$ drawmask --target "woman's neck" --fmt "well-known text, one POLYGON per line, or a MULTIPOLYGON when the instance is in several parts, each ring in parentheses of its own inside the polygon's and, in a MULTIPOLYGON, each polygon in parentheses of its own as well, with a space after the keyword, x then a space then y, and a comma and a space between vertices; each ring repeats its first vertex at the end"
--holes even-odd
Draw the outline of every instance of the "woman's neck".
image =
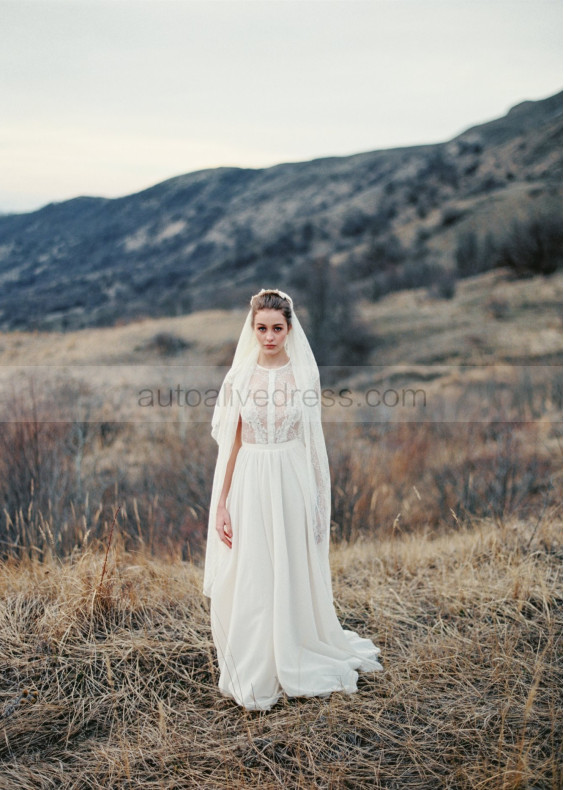
POLYGON ((282 367, 287 364, 290 360, 290 358, 286 352, 283 357, 281 353, 276 355, 275 357, 269 357, 263 358, 263 354, 259 352, 259 355, 257 360, 257 364, 262 367, 276 369, 274 368, 282 367))

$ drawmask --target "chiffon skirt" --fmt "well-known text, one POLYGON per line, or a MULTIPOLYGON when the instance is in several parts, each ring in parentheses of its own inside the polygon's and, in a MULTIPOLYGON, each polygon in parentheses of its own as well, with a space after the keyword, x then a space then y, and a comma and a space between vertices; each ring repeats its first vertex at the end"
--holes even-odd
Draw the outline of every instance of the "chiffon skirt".
POLYGON ((269 709, 285 693, 289 696, 326 696, 335 691, 353 692, 357 690, 358 671, 383 670, 377 659, 380 649, 369 640, 341 627, 333 606, 327 551, 317 545, 307 524, 306 511, 308 473, 305 447, 299 439, 279 444, 243 444, 238 453, 226 505, 231 517, 233 533, 232 548, 224 553, 211 593, 211 626, 220 670, 219 691, 247 709, 269 709))

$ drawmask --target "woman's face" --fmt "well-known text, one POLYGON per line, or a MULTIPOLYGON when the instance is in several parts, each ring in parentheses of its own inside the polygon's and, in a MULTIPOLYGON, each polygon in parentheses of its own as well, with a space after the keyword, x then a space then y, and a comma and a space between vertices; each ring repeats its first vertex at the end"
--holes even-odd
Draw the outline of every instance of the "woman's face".
POLYGON ((255 335, 265 357, 275 357, 283 350, 285 341, 291 328, 289 327, 286 319, 282 311, 270 308, 256 311, 253 328, 255 335))

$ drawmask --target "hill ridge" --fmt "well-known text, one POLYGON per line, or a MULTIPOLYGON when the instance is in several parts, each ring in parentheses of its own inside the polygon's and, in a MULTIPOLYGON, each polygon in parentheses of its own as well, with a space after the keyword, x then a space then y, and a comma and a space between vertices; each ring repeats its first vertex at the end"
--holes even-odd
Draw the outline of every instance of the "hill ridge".
POLYGON ((65 329, 107 325, 144 316, 180 315, 195 310, 228 305, 275 273, 278 284, 299 291, 312 260, 324 257, 347 272, 347 279, 359 295, 374 292, 374 279, 392 267, 426 264, 431 272, 452 269, 455 244, 463 231, 504 227, 512 218, 558 212, 562 169, 562 92, 545 99, 517 104, 505 116, 469 129, 446 142, 386 149, 279 164, 264 168, 219 167, 181 174, 130 195, 114 198, 83 196, 49 204, 34 212, 0 216, 0 329, 65 329))

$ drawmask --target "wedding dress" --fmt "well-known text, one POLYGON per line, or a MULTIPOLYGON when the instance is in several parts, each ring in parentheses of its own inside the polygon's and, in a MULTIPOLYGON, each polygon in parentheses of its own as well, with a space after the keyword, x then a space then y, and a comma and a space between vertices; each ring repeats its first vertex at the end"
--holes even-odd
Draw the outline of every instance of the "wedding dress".
POLYGON ((242 445, 238 452, 226 504, 233 530, 232 549, 221 545, 210 592, 212 633, 220 669, 219 690, 247 709, 269 709, 282 696, 325 696, 335 691, 356 692, 358 672, 384 669, 377 659, 380 650, 372 641, 340 626, 333 604, 328 552, 320 549, 320 538, 308 513, 311 481, 304 432, 304 413, 291 360, 279 368, 266 368, 256 363, 251 369, 247 396, 240 407, 242 445))

